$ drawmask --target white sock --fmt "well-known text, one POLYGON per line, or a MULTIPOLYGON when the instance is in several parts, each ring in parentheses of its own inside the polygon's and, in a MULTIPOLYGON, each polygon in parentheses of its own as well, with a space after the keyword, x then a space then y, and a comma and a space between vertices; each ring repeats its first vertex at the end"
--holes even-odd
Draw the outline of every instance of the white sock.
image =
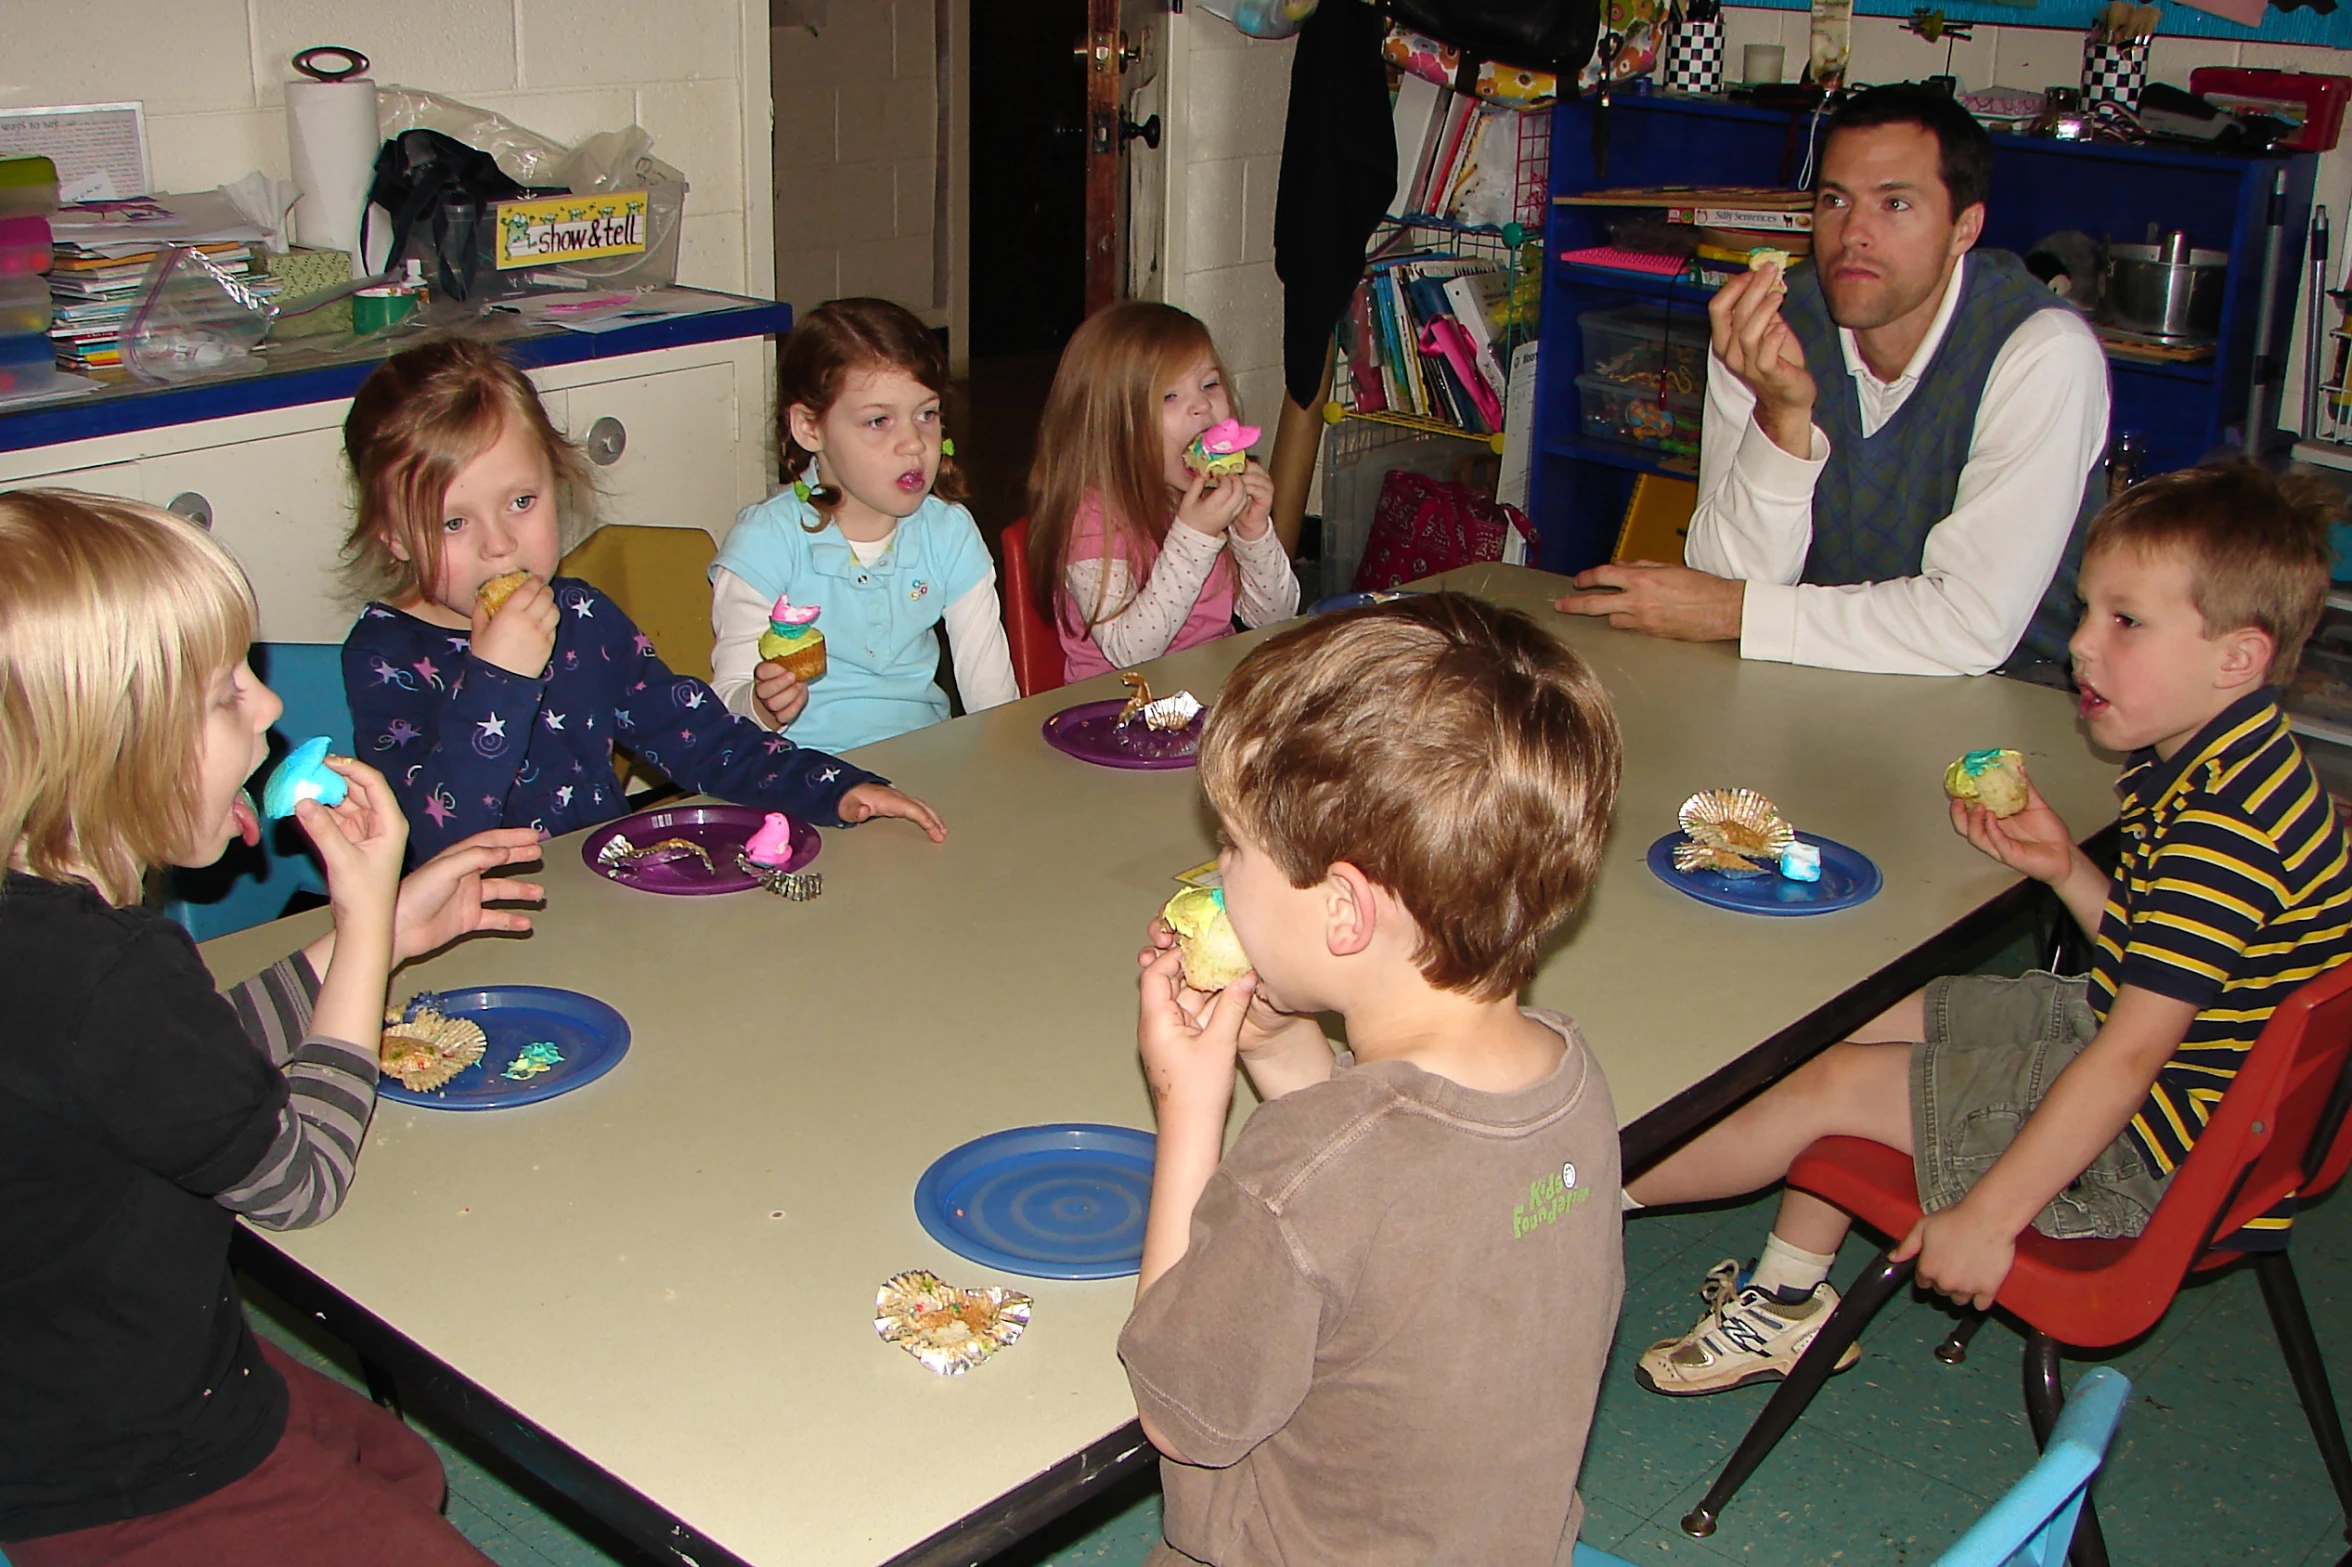
POLYGON ((1621 1212, 1630 1212, 1642 1209, 1645 1205, 1631 1197, 1630 1192, 1621 1189, 1621 1212))
POLYGON ((1823 1255, 1795 1247, 1776 1234, 1768 1236, 1751 1281, 1758 1288, 1806 1293, 1825 1280, 1835 1259, 1834 1254, 1823 1255))

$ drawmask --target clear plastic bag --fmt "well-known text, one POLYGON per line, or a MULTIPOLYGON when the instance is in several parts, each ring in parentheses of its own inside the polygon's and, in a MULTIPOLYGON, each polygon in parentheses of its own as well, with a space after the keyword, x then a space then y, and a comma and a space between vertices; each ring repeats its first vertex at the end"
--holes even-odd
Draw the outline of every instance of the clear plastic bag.
POLYGON ((174 245, 152 262, 143 282, 140 299, 120 340, 123 362, 133 375, 146 382, 173 383, 216 374, 247 356, 261 343, 278 313, 276 306, 196 249, 174 245))
POLYGON ((499 114, 427 91, 387 84, 378 88, 379 132, 387 141, 410 129, 431 129, 489 154, 508 177, 527 187, 567 189, 564 168, 574 155, 571 149, 545 136, 514 124, 499 114))

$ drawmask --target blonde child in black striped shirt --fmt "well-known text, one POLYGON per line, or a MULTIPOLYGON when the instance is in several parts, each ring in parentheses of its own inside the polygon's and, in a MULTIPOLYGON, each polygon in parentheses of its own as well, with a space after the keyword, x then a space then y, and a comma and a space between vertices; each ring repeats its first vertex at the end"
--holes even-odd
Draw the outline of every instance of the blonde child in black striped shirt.
POLYGON ((206 533, 159 509, 68 492, 32 490, 0 495, 0 840, 8 849, 0 900, 0 1411, 0 1548, 19 1567, 134 1559, 157 1566, 220 1561, 477 1564, 486 1561, 440 1517, 442 1472, 428 1444, 367 1401, 259 1344, 246 1326, 227 1258, 236 1213, 277 1229, 317 1223, 341 1204, 374 1103, 380 1025, 391 967, 477 930, 527 930, 526 916, 483 908, 484 896, 538 897, 525 882, 484 890, 483 871, 539 856, 530 828, 480 835, 400 880, 406 825, 381 774, 337 758, 350 795, 332 810, 306 801, 299 822, 326 863, 334 930, 223 999, 185 931, 140 905, 142 877, 163 865, 205 866, 259 825, 240 785, 265 757, 264 735, 282 706, 245 663, 256 612, 242 572, 206 533))
MULTIPOLYGON (((2002 864, 2050 884, 2095 945, 2089 976, 1951 977, 1934 982, 1627 1185, 1629 1207, 1718 1199, 1767 1186, 1818 1136, 1865 1136, 1913 1154, 1924 1217, 1893 1255, 1916 1258, 1919 1282, 1979 1308, 1990 1306, 2028 1225, 2058 1238, 2137 1235, 2271 1011, 2299 984, 2352 956, 2352 855, 2331 801, 2288 729, 2277 701, 2326 602, 2332 499, 2322 490, 2233 463, 2169 474, 2127 491, 2090 524, 2080 579, 2085 612, 2070 645, 2081 717, 2093 745, 2130 757, 2118 786, 2124 857, 2112 876, 2095 864, 2036 791, 2020 813, 1997 819, 1976 802, 1952 802, 1953 827, 2002 864)), ((1785 1376, 1839 1299, 1826 1276, 1851 1219, 1824 1200, 1790 1188, 1752 1273, 1727 1259, 1707 1279, 1708 1311, 1687 1334, 1651 1346, 1636 1373, 1654 1392, 1695 1395, 1785 1376)))

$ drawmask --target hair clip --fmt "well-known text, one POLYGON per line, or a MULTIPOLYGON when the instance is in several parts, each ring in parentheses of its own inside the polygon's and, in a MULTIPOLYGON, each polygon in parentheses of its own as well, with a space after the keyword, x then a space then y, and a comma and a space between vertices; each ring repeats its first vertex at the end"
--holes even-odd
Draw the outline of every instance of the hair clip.
POLYGON ((957 454, 954 439, 943 437, 940 450, 943 458, 952 458, 957 454))
POLYGON ((791 488, 797 499, 804 503, 808 503, 811 499, 812 493, 811 488, 804 479, 794 479, 791 488))

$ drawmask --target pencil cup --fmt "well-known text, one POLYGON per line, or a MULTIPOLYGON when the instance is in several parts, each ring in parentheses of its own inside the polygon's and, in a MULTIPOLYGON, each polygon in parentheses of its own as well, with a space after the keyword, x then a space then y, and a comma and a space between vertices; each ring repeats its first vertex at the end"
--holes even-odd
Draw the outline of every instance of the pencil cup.
POLYGON ((2082 71, 2082 91, 2085 110, 2103 102, 2113 102, 2136 112, 2146 83, 2149 45, 2147 38, 2125 43, 2085 43, 2082 71))
POLYGON ((1721 89, 1723 69, 1723 35, 1719 17, 1702 20, 1685 20, 1668 33, 1662 84, 1665 91, 1685 93, 1714 93, 1721 89))

